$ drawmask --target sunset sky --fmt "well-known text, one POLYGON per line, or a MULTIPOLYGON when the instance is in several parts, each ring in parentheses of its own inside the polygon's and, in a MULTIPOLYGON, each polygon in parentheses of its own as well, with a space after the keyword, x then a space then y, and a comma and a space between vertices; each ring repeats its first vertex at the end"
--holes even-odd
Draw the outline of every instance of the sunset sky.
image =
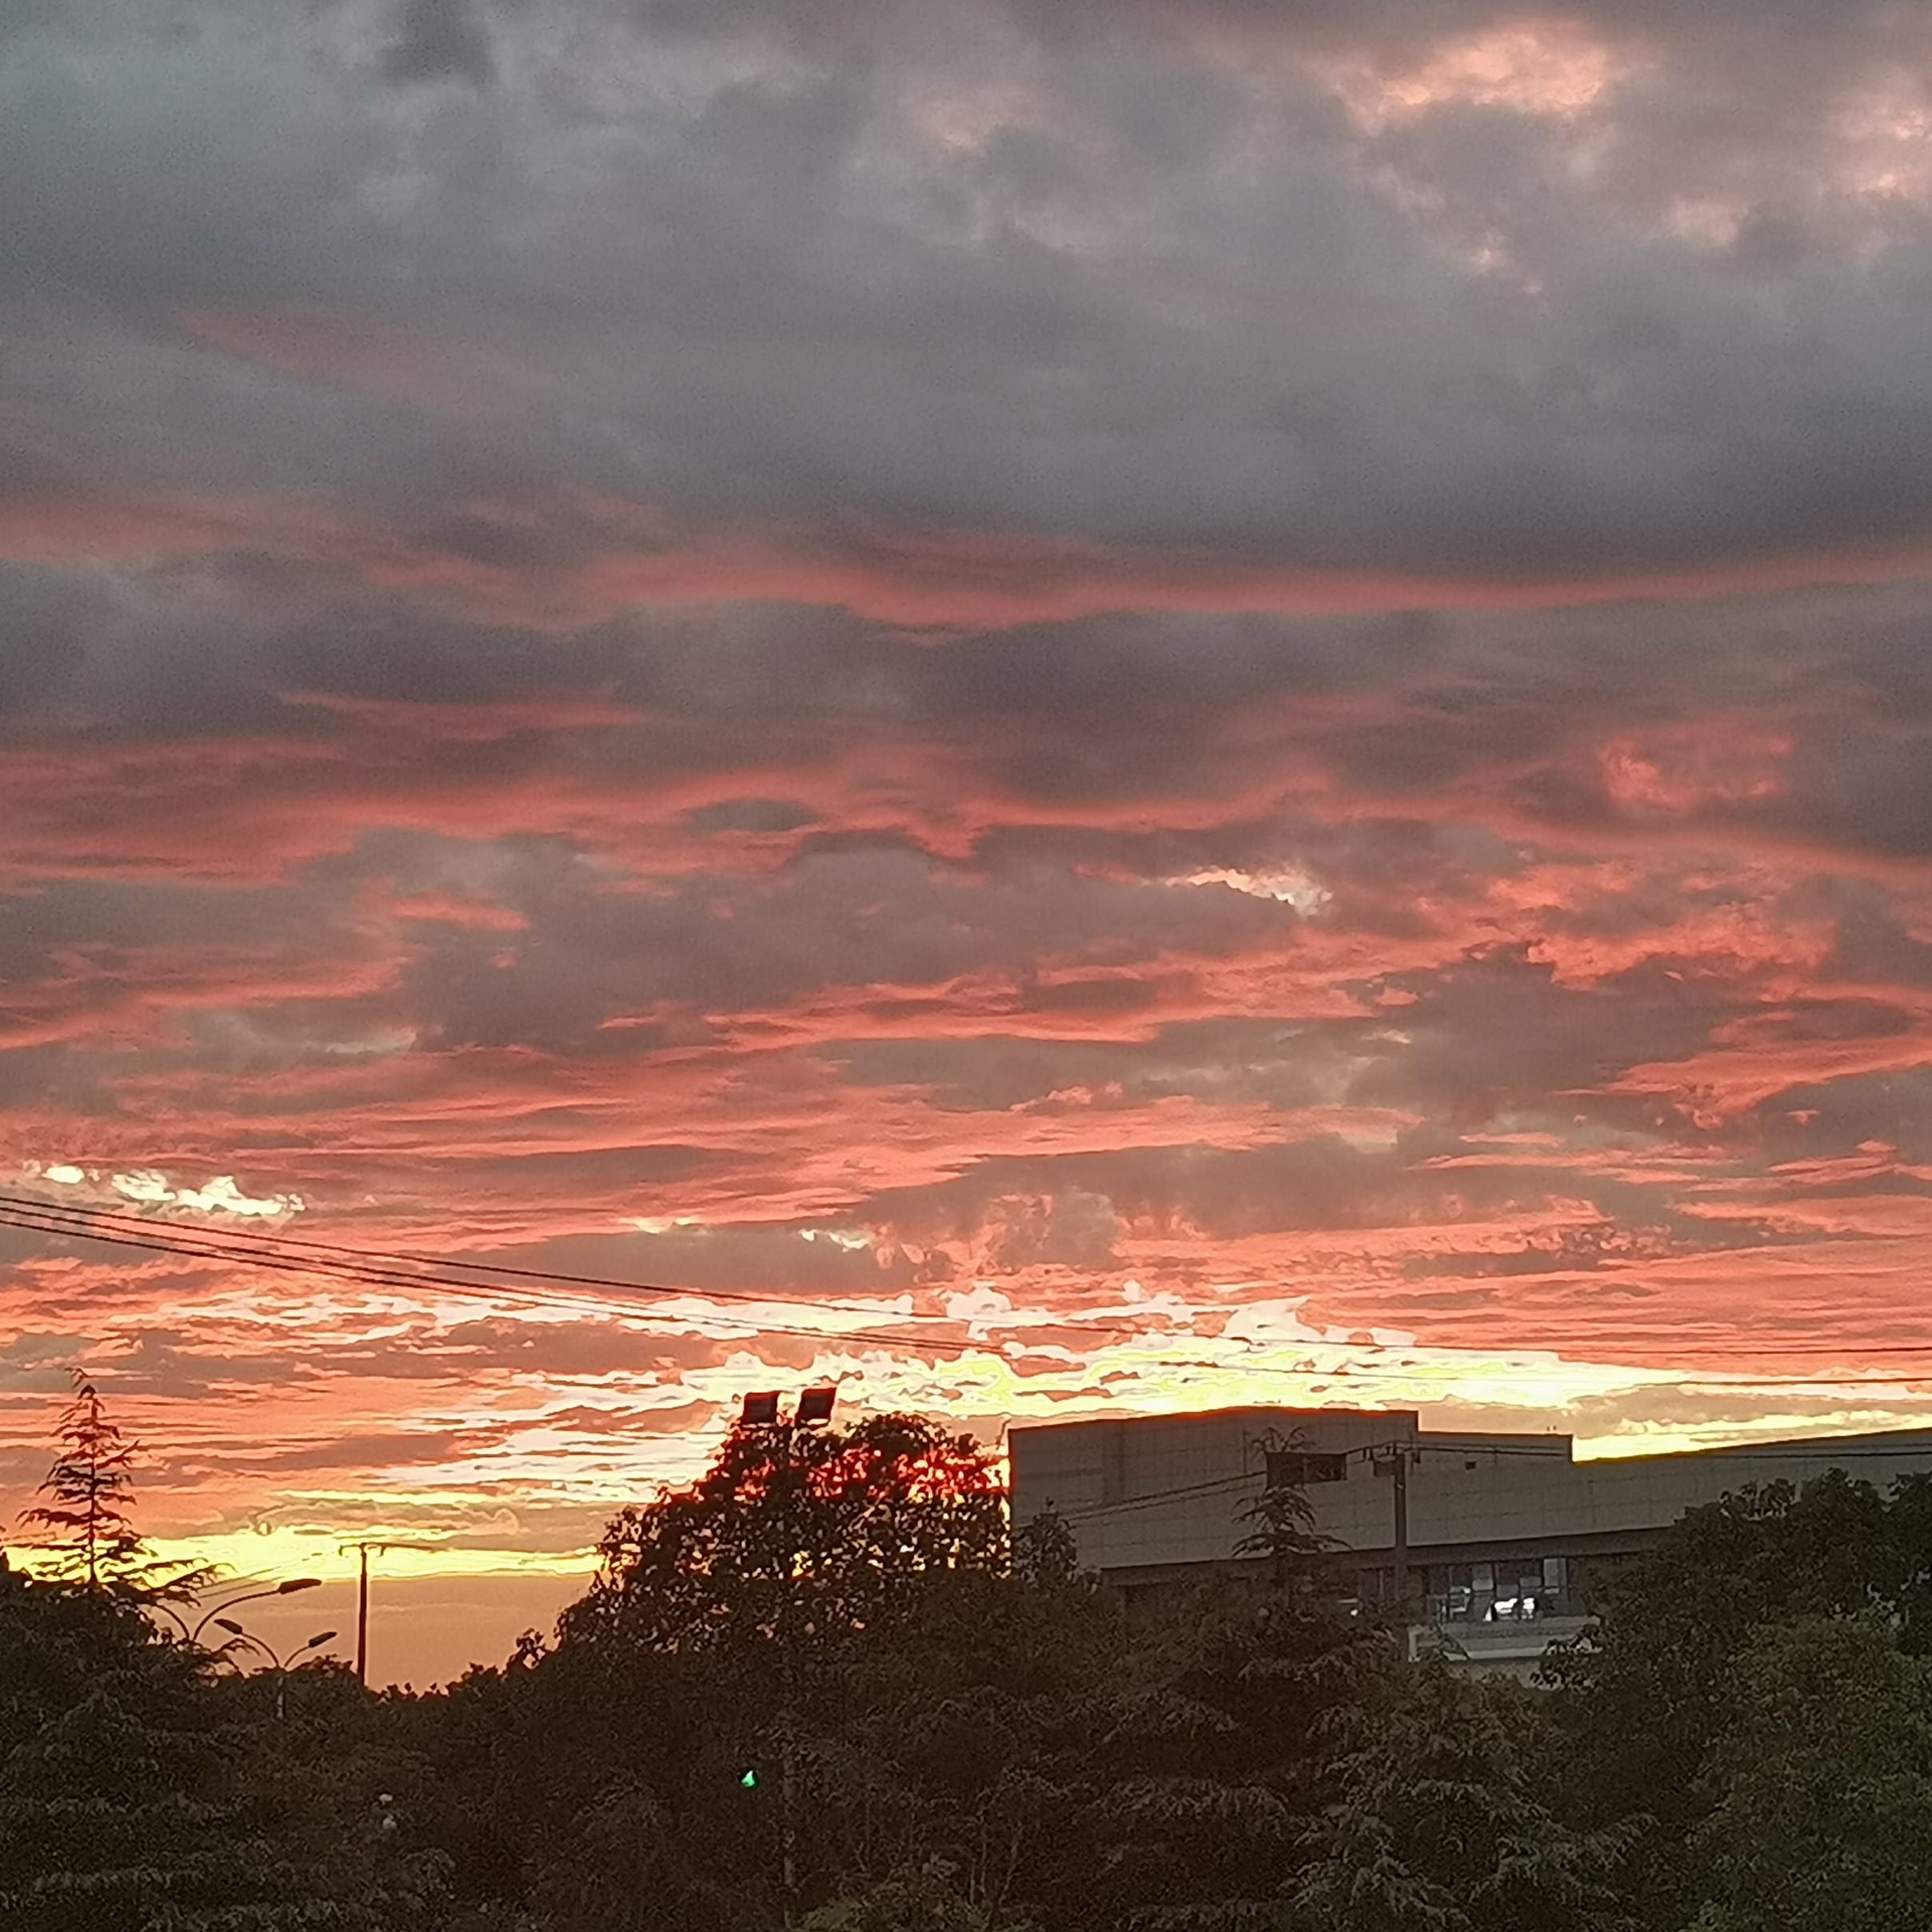
POLYGON ((72 1366, 147 1446, 138 1519, 170 1551, 329 1581, 282 1630, 351 1618, 345 1539, 385 1538, 374 1674, 429 1682, 550 1620, 612 1511, 698 1470, 744 1391, 836 1380, 847 1405, 919 1408, 996 1441, 1008 1422, 1262 1401, 1419 1405, 1434 1423, 1567 1430, 1592 1455, 1932 1419, 1932 5, 1843 0, 1612 0, 1547 13, 1363 0, 26 0, 0 26, 0 1190, 170 1223, 648 1284, 517 1295, 367 1285, 0 1229, 0 1520, 28 1504, 72 1366))

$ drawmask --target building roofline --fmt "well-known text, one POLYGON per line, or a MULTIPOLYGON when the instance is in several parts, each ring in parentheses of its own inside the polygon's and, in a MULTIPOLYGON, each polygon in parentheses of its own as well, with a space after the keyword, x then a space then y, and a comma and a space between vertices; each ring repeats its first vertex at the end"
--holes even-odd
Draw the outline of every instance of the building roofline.
POLYGON ((1932 1428, 1833 1433, 1626 1454, 1592 1454, 1571 1435, 1546 1431, 1433 1430, 1420 1426, 1422 1411, 1414 1408, 1359 1408, 1334 1405, 1299 1407, 1275 1403, 1219 1405, 1213 1408, 1151 1411, 1136 1415, 1092 1415, 1055 1421, 1010 1424, 1007 1438, 1084 1428, 1199 1423, 1250 1417, 1385 1419, 1392 1424, 1414 1423, 1419 1447, 1479 1451, 1483 1443, 1536 1443, 1552 1450, 1567 1446, 1572 1467, 1580 1471, 1754 1458, 1793 1459, 1814 1459, 1827 1465, 1833 1456, 1862 1453, 1878 1458, 1932 1452, 1932 1428))
POLYGON ((1009 1439, 1015 1435, 1042 1433, 1091 1427, 1125 1426, 1145 1423, 1197 1422, 1243 1416, 1349 1417, 1404 1419, 1419 1423, 1420 1411, 1411 1407, 1374 1409, 1332 1405, 1299 1407, 1279 1403, 1224 1404, 1211 1408, 1152 1411, 1128 1415, 1097 1415, 1070 1418, 1065 1420, 1009 1423, 1006 1433, 1009 1439))
POLYGON ((1586 1471, 1619 1467, 1758 1457, 1770 1459, 1815 1459, 1822 1463, 1858 1451, 1880 1458, 1932 1452, 1932 1427, 1913 1430, 1852 1432, 1762 1440, 1630 1455, 1580 1455, 1574 1466, 1586 1471))

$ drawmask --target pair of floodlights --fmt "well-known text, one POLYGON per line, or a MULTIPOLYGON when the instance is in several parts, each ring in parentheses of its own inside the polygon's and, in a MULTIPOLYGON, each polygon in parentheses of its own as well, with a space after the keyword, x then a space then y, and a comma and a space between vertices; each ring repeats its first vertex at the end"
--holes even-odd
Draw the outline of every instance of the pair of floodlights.
MULTIPOLYGON (((799 1394, 792 1421, 794 1427, 827 1424, 831 1421, 836 1396, 836 1387, 809 1387, 799 1394)), ((781 1425, 780 1391, 765 1391, 744 1395, 741 1403, 740 1425, 748 1427, 774 1427, 781 1425)))

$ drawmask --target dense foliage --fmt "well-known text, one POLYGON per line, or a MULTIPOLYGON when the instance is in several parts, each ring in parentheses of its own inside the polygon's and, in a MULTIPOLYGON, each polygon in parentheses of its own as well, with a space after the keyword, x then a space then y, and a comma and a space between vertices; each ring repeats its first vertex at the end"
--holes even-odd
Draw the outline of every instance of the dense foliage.
POLYGON ((1932 1490, 1909 1482, 1887 1499, 1838 1475, 1697 1511, 1621 1581, 1596 1635, 1553 1656, 1535 1689, 1403 1661, 1389 1633, 1332 1609, 1311 1584, 1304 1525, 1288 1499, 1254 1520, 1278 1557, 1259 1578, 1129 1611, 1077 1571, 1065 1530, 1047 1519, 1009 1539, 991 1465, 972 1443, 908 1417, 876 1417, 844 1431, 739 1431, 696 1487, 626 1510, 611 1527, 597 1582, 545 1640, 432 1694, 366 1696, 335 1666, 294 1671, 283 1722, 268 1687, 158 1627, 130 1591, 0 1572, 0 1932, 198 1932, 317 1926, 480 1932, 1932 1932, 1932 1490))
POLYGON ((209 1655, 163 1638, 126 1594, 63 1581, 33 1582, 0 1565, 0 1927, 6 1932, 218 1932, 332 1926, 364 1932, 427 1932, 446 1893, 447 1855, 413 1832, 385 1830, 380 1794, 410 1771, 413 1756, 385 1742, 390 1714, 383 1701, 366 1702, 346 1672, 320 1667, 300 1673, 283 1721, 276 1722, 269 1686, 218 1671, 209 1655))

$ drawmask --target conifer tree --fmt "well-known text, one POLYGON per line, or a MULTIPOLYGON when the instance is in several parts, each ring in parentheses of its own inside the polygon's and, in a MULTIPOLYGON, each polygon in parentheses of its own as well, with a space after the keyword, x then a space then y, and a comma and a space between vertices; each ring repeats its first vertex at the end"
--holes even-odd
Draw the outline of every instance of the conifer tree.
POLYGON ((135 1581, 150 1567, 149 1551, 134 1529, 130 1511, 134 1493, 131 1471, 138 1449, 106 1415, 97 1389, 80 1370, 74 1371, 74 1395, 56 1425, 60 1451, 36 1494, 46 1499, 22 1512, 22 1524, 46 1532, 45 1547, 58 1551, 55 1575, 94 1589, 135 1581))

